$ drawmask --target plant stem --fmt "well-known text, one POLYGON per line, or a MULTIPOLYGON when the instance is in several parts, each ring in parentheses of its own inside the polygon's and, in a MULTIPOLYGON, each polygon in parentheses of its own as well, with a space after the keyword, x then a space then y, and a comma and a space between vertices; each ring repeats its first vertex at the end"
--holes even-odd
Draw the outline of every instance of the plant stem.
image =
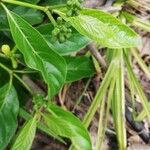
POLYGON ((0 67, 6 71, 10 74, 14 73, 11 71, 13 70, 11 70, 7 67, 1 63, 0 62, 0 67))
POLYGON ((136 19, 138 20, 133 21, 133 25, 143 29, 146 31, 150 32, 150 24, 147 22, 142 21, 141 19, 136 19))
POLYGON ((110 83, 112 77, 115 72, 114 71, 114 66, 115 66, 113 62, 110 64, 110 65, 108 70, 103 80, 101 85, 98 90, 96 95, 89 109, 88 110, 88 111, 83 121, 83 123, 87 129, 89 125, 92 120, 95 113, 97 109, 100 105, 103 98, 106 93, 108 87, 110 83))
POLYGON ((78 99, 72 111, 74 111, 76 108, 78 104, 79 106, 79 104, 81 101, 84 95, 87 90, 87 88, 88 88, 91 81, 91 77, 87 82, 84 89, 82 93, 78 99))
POLYGON ((7 58, 4 54, 0 53, 0 57, 5 58, 7 58))
POLYGON ((18 49, 17 46, 14 46, 14 47, 11 52, 13 54, 15 54, 18 49))
POLYGON ((56 6, 58 5, 50 6, 40 6, 24 2, 22 2, 14 0, 1 0, 1 2, 8 3, 21 6, 30 8, 40 10, 44 12, 48 17, 54 26, 58 25, 57 24, 50 11, 49 10, 49 9, 53 10, 51 9, 67 6, 65 5, 60 5, 56 6))
POLYGON ((2 68, 9 73, 9 74, 14 76, 17 80, 21 82, 24 87, 28 90, 31 95, 33 95, 33 93, 29 86, 20 78, 17 74, 13 73, 13 71, 1 63, 0 64, 1 69, 2 68))
POLYGON ((136 60, 140 66, 142 70, 146 73, 149 78, 150 76, 150 70, 146 65, 142 59, 140 55, 141 54, 139 54, 137 49, 132 49, 131 51, 136 60))
POLYGON ((32 71, 20 70, 13 70, 14 73, 26 74, 35 73, 38 71, 32 71))
POLYGON ((97 139, 96 144, 96 150, 100 150, 102 147, 102 141, 99 140, 103 139, 100 137, 103 136, 103 120, 104 122, 103 118, 104 120, 105 106, 105 96, 104 99, 102 101, 100 108, 99 120, 98 131, 97 139))
POLYGON ((28 3, 15 0, 1 0, 1 2, 8 3, 21 6, 26 7, 27 7, 40 10, 43 11, 45 10, 45 7, 32 4, 28 3))
POLYGON ((44 11, 45 13, 48 17, 54 26, 57 26, 57 22, 56 22, 48 8, 48 6, 44 11))
MULTIPOLYGON (((105 123, 102 123, 99 121, 98 133, 97 138, 96 146, 96 150, 100 150, 102 149, 102 145, 104 138, 107 125, 109 115, 110 105, 111 107, 111 102, 112 98, 115 85, 116 76, 115 75, 112 79, 111 83, 110 84, 108 95, 107 104, 106 113, 105 110, 102 111, 104 111, 103 113, 105 112, 105 119, 104 122, 105 123)), ((103 121, 102 119, 104 119, 104 118, 100 119, 102 120, 103 121)), ((103 115, 102 118, 103 117, 104 117, 103 115)))
POLYGON ((28 91, 32 96, 33 94, 33 93, 30 87, 16 74, 14 72, 13 75, 21 84, 22 82, 22 84, 28 91))
POLYGON ((150 8, 148 4, 147 5, 141 4, 139 4, 141 3, 134 0, 129 0, 125 2, 130 5, 136 9, 139 9, 139 7, 146 8, 144 9, 150 10, 150 8))

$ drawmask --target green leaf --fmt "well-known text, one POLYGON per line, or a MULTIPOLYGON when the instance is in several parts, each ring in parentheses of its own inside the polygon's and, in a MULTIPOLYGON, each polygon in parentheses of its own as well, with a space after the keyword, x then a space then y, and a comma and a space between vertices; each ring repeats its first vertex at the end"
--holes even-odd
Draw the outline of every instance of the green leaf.
POLYGON ((43 35, 47 42, 47 43, 51 45, 52 44, 60 55, 67 55, 73 52, 76 52, 85 47, 90 41, 90 39, 86 37, 83 36, 75 30, 73 30, 72 35, 68 40, 67 38, 67 41, 63 43, 59 43, 58 40, 53 40, 51 34, 52 36, 52 30, 54 29, 53 25, 49 23, 50 24, 44 24, 38 27, 37 30, 43 35))
MULTIPOLYGON (((10 9, 17 14, 20 15, 20 16, 31 24, 32 24, 32 25, 41 23, 43 20, 44 15, 41 12, 34 9, 31 9, 19 6, 9 6, 10 9)), ((0 6, 0 31, 9 31, 9 25, 8 23, 6 14, 2 8, 0 6)))
POLYGON ((30 150, 31 146, 32 146, 32 142, 33 142, 35 136, 37 123, 36 119, 36 115, 35 117, 29 120, 22 129, 15 142, 12 148, 12 150, 30 150))
POLYGON ((48 85, 48 89, 49 97, 50 98, 56 94, 60 89, 64 83, 65 81, 67 68, 66 67, 66 63, 64 59, 49 46, 40 33, 36 30, 29 24, 19 16, 12 12, 10 12, 5 6, 5 8, 9 22, 12 35, 15 42, 19 50, 23 53, 26 64, 31 68, 40 71, 45 81, 48 85))
POLYGON ((80 12, 82 13, 78 16, 66 18, 66 16, 62 13, 58 11, 55 11, 58 13, 66 20, 70 22, 73 27, 80 33, 90 38, 103 46, 110 48, 125 48, 136 47, 140 42, 139 38, 135 32, 130 28, 111 15, 105 12, 99 10, 91 9, 84 9, 80 12))
POLYGON ((5 148, 8 143, 9 143, 17 128, 17 117, 19 109, 19 104, 17 94, 15 89, 11 84, 7 84, 0 88, 0 148, 1 150, 5 148))
POLYGON ((47 113, 43 114, 43 118, 45 123, 49 128, 54 133, 57 135, 71 139, 72 142, 76 149, 81 150, 92 150, 91 142, 90 139, 89 135, 87 131, 79 119, 75 117, 72 113, 65 111, 59 107, 53 104, 50 104, 47 109, 51 113, 47 113))
POLYGON ((79 56, 75 57, 65 57, 65 59, 67 63, 67 73, 66 82, 71 82, 79 80, 86 77, 90 77, 94 75, 95 71, 93 63, 90 58, 89 58, 85 56, 79 56))

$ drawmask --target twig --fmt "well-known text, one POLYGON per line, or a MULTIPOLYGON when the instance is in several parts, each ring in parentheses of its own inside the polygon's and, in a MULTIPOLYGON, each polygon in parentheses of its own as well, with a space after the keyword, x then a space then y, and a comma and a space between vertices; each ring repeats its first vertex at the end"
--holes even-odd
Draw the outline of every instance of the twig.
POLYGON ((106 69, 107 67, 106 61, 104 59, 98 51, 94 45, 95 44, 89 44, 87 47, 91 53, 96 59, 103 68, 106 69))

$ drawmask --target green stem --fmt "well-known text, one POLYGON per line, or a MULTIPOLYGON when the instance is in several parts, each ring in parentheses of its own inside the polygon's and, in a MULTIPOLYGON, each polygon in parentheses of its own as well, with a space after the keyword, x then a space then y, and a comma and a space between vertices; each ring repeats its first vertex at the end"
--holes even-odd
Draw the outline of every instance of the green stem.
POLYGON ((1 0, 1 2, 8 3, 21 6, 30 8, 37 9, 43 11, 45 10, 45 7, 32 4, 28 3, 15 0, 1 0))
POLYGON ((73 112, 76 108, 78 104, 79 106, 79 104, 81 101, 84 95, 87 90, 87 88, 88 88, 91 81, 91 77, 87 82, 84 89, 82 93, 78 99, 73 109, 73 112))
POLYGON ((0 53, 0 57, 5 58, 9 58, 4 55, 4 54, 0 53))
POLYGON ((13 70, 14 73, 26 74, 35 73, 38 71, 32 71, 20 70, 13 70))
POLYGON ((148 32, 150 32, 150 24, 147 22, 141 21, 143 20, 138 19, 138 20, 133 21, 133 25, 143 29, 148 32))
POLYGON ((102 146, 102 142, 101 139, 103 138, 101 138, 103 135, 103 120, 104 122, 103 118, 104 120, 105 106, 105 96, 104 99, 102 101, 100 108, 99 122, 98 128, 98 132, 96 146, 96 150, 101 150, 102 146))
MULTIPOLYGON (((108 95, 107 103, 106 114, 105 112, 105 118, 106 119, 102 118, 101 120, 103 121, 103 120, 104 119, 104 122, 105 123, 102 123, 99 121, 98 133, 97 138, 96 146, 96 150, 100 150, 102 149, 102 145, 104 138, 107 125, 109 115, 110 105, 111 107, 111 102, 112 98, 115 85, 116 76, 115 75, 112 79, 112 80, 110 84, 108 95)), ((104 116, 101 115, 103 118, 104 117, 104 116)), ((104 111, 103 114, 105 111, 104 109, 104 111)))
POLYGON ((14 46, 14 47, 11 52, 13 54, 15 54, 18 49, 17 46, 14 46))
POLYGON ((125 2, 130 5, 136 9, 139 9, 139 7, 146 8, 144 9, 150 10, 150 6, 147 4, 148 5, 141 4, 141 3, 134 0, 129 0, 125 2))
MULTIPOLYGON (((55 135, 51 134, 53 133, 50 134, 50 130, 43 124, 41 123, 39 121, 37 126, 38 128, 39 129, 49 135, 54 137, 59 141, 65 144, 65 141, 64 143, 63 139, 60 138, 55 135)), ((26 120, 28 120, 34 117, 31 115, 22 108, 21 107, 19 113, 20 117, 21 117, 26 120)))
POLYGON ((66 4, 59 4, 61 5, 56 5, 48 6, 48 7, 50 10, 59 8, 64 7, 66 7, 66 4))
POLYGON ((54 26, 57 26, 57 22, 56 22, 48 8, 48 6, 44 11, 45 13, 48 17, 54 26))
POLYGON ((141 68, 147 75, 148 76, 150 77, 150 70, 146 65, 139 54, 137 49, 132 49, 131 51, 136 60, 140 66, 141 68))
POLYGON ((113 62, 110 65, 108 70, 101 84, 100 88, 99 88, 95 97, 93 100, 93 101, 83 121, 83 123, 87 129, 89 125, 93 118, 94 114, 95 114, 97 109, 100 105, 103 98, 106 93, 108 87, 111 81, 112 77, 115 72, 114 67, 115 66, 113 62))
POLYGON ((11 71, 13 70, 11 70, 7 67, 1 63, 0 62, 0 67, 6 71, 10 74, 14 73, 11 71))
POLYGON ((32 96, 33 94, 33 93, 30 87, 16 74, 14 72, 13 75, 21 84, 22 82, 22 84, 28 91, 32 96))
POLYGON ((29 86, 20 78, 17 74, 13 73, 13 71, 1 63, 0 62, 0 67, 4 69, 6 71, 11 75, 11 74, 21 83, 22 83, 23 86, 28 90, 31 95, 33 95, 33 93, 29 86))

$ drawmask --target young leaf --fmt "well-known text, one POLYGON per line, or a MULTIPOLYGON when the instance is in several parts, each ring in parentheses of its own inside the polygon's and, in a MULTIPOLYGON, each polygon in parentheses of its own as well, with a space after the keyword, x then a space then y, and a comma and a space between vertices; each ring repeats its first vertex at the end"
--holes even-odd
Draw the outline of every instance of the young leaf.
POLYGON ((32 146, 32 142, 33 142, 35 136, 37 123, 36 118, 35 116, 34 118, 30 119, 25 125, 18 136, 12 148, 12 150, 30 150, 31 146, 32 146))
POLYGON ((14 134, 16 130, 17 126, 17 117, 19 109, 19 104, 17 94, 15 89, 12 85, 8 84, 7 84, 0 88, 0 148, 1 150, 5 148, 14 134))
POLYGON ((112 100, 112 106, 113 118, 118 141, 119 147, 120 150, 125 150, 126 148, 126 144, 127 144, 126 140, 126 136, 125 119, 125 101, 124 84, 124 69, 123 54, 123 50, 119 50, 118 48, 117 52, 118 58, 118 63, 116 65, 116 81, 114 90, 114 96, 112 100))
POLYGON ((59 43, 58 40, 53 40, 52 35, 51 37, 52 33, 53 28, 54 28, 52 24, 46 24, 39 26, 37 29, 44 37, 46 39, 47 43, 51 45, 51 43, 52 43, 56 50, 60 55, 67 55, 73 52, 76 52, 85 47, 90 41, 90 39, 82 35, 75 30, 74 29, 71 36, 68 40, 67 38, 67 41, 63 43, 59 43))
POLYGON ((48 85, 48 89, 49 97, 50 98, 56 94, 59 90, 65 81, 66 75, 66 63, 64 59, 49 46, 40 33, 36 30, 29 24, 23 19, 19 16, 12 12, 11 12, 3 5, 7 13, 8 20, 10 25, 11 32, 14 40, 19 50, 23 53, 26 64, 31 68, 40 71, 45 81, 48 85))
POLYGON ((79 80, 86 77, 90 77, 94 75, 95 71, 94 66, 91 60, 89 60, 91 59, 85 56, 80 56, 78 57, 65 57, 65 59, 67 63, 67 73, 66 82, 71 82, 79 80))
POLYGON ((43 118, 45 123, 49 128, 51 130, 57 135, 71 139, 71 140, 73 144, 77 150, 92 150, 91 142, 90 139, 89 135, 87 131, 83 125, 78 118, 77 118, 72 114, 69 112, 65 111, 59 107, 53 104, 50 104, 48 107, 48 111, 51 113, 47 113, 43 114, 43 118))
POLYGON ((89 9, 84 9, 80 12, 82 13, 78 16, 72 17, 67 18, 62 12, 56 11, 58 13, 66 20, 70 22, 73 27, 80 33, 99 43, 103 46, 110 48, 125 48, 136 47, 140 42, 139 38, 135 32, 127 26, 111 15, 105 12, 99 11, 101 10, 89 9))

